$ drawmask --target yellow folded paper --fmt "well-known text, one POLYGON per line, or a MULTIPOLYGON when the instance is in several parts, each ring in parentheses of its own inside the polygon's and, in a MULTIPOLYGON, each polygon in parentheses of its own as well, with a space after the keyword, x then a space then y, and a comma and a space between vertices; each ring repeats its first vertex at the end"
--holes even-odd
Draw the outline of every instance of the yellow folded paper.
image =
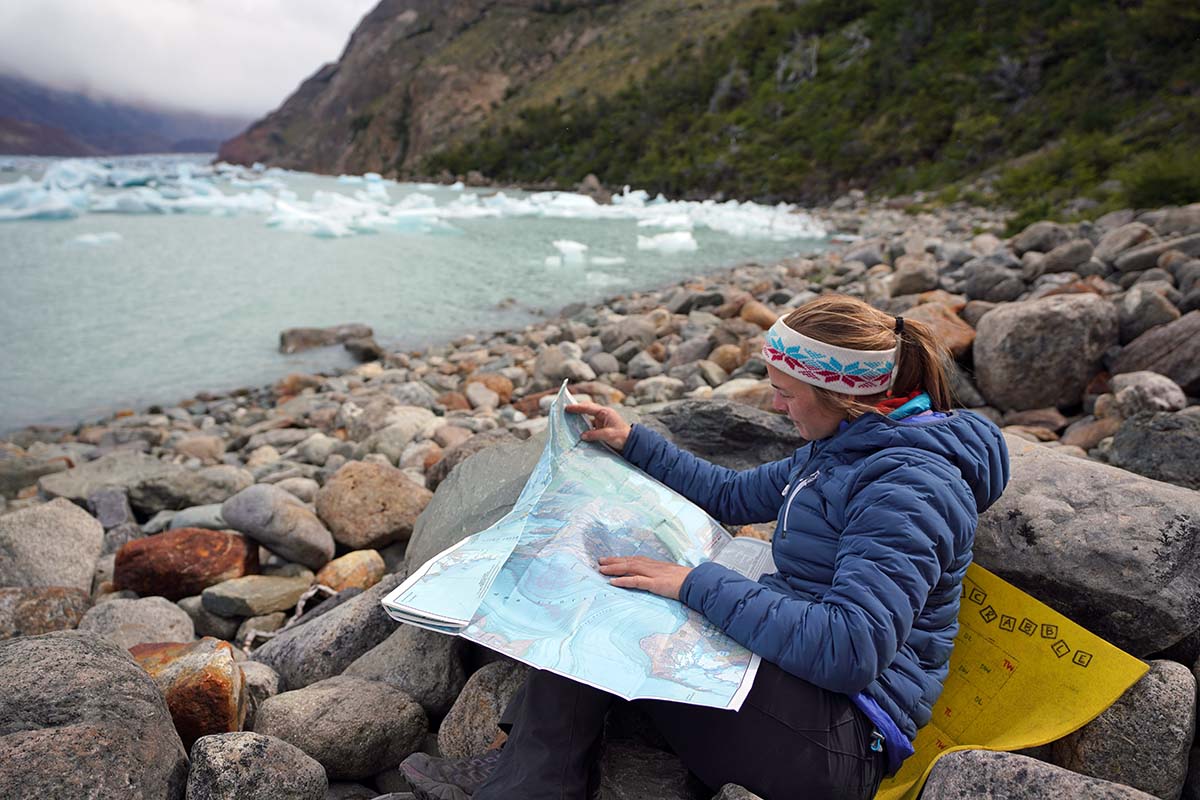
POLYGON ((1149 666, 1105 641, 978 565, 971 565, 964 581, 959 618, 960 626, 942 696, 934 707, 931 722, 919 731, 913 753, 896 775, 883 781, 875 800, 915 800, 938 757, 945 753, 966 749, 1017 750, 1052 742, 1076 730, 1098 716, 1146 673, 1149 666))

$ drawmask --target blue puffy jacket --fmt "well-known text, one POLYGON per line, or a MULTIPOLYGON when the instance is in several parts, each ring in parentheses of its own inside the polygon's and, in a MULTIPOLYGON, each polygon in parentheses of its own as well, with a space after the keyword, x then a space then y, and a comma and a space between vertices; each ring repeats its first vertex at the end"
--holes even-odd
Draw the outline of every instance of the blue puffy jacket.
POLYGON ((648 428, 635 424, 624 449, 626 459, 728 524, 777 521, 772 550, 778 571, 754 582, 723 566, 708 562, 692 570, 683 584, 680 599, 755 653, 788 672, 825 689, 849 695, 864 694, 877 702, 910 741, 927 721, 942 689, 955 636, 962 580, 970 561, 978 514, 998 499, 1009 478, 1008 452, 1000 431, 984 417, 958 410, 923 424, 910 424, 870 413, 842 426, 838 433, 798 449, 791 458, 740 472, 719 467, 679 449, 648 428))

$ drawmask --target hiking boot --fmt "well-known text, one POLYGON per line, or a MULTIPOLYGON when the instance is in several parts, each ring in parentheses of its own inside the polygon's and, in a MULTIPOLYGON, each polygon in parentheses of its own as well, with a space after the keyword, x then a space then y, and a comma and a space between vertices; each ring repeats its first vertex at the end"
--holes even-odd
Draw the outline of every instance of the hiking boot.
POLYGON ((415 753, 404 760, 399 767, 400 771, 410 784, 418 800, 467 800, 494 772, 501 756, 501 750, 489 750, 482 755, 473 757, 453 759, 435 757, 424 753, 415 753))

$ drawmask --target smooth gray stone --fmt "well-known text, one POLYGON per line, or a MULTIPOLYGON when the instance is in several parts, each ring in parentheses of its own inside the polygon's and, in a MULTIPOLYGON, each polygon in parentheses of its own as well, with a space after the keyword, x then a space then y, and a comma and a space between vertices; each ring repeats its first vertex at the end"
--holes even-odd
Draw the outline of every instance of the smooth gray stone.
POLYGON ((505 659, 486 664, 471 676, 438 729, 438 750, 447 758, 472 757, 482 754, 493 742, 499 732, 497 725, 504 709, 523 684, 529 668, 522 664, 505 659))
POLYGON ((90 593, 97 560, 103 547, 104 531, 99 521, 68 500, 62 498, 0 516, 0 586, 13 587, 61 586, 78 588, 90 593))
POLYGON ((242 491, 222 503, 221 515, 231 528, 240 532, 287 559, 317 570, 333 558, 335 545, 332 535, 315 514, 289 493, 272 485, 257 484, 242 491))
POLYGON ((940 758, 931 773, 921 794, 921 800, 1055 800, 1082 798, 1089 800, 1154 800, 1154 796, 1130 787, 1081 775, 1029 757, 1011 753, 980 750, 950 752, 940 758))
POLYGON ((462 640, 409 625, 402 625, 382 642, 350 664, 342 674, 386 682, 404 691, 421 705, 431 719, 441 719, 450 709, 467 681, 461 658, 462 640))
POLYGON ((324 768, 299 748, 281 739, 252 732, 235 732, 202 737, 196 741, 191 750, 191 770, 188 776, 186 800, 325 800, 328 782, 324 768))
POLYGON ((0 788, 5 800, 47 800, 51 798, 157 798, 183 800, 189 764, 163 695, 148 674, 121 648, 94 635, 76 632, 62 632, 0 641, 0 788))
POLYGON ((240 619, 224 617, 209 611, 203 606, 201 595, 181 599, 176 603, 192 620, 196 636, 211 636, 222 639, 233 641, 240 623, 240 619))
POLYGON ((195 470, 180 468, 141 480, 130 487, 130 498, 134 508, 145 514, 154 514, 161 510, 177 510, 197 506, 220 503, 254 484, 254 477, 246 469, 223 464, 195 470))
POLYGON ((94 492, 88 497, 87 506, 90 513, 98 519, 106 531, 115 527, 131 523, 136 524, 132 509, 129 502, 127 491, 119 487, 105 487, 94 492))
POLYGON ((1200 609, 1200 562, 1193 556, 1200 544, 1200 493, 1113 467, 1059 453, 1053 449, 1007 436, 1012 478, 1001 498, 980 517, 975 543, 975 561, 1097 634, 1138 657, 1161 651, 1196 630, 1196 609, 1200 609))
POLYGON ((247 659, 239 664, 244 676, 248 703, 247 715, 243 727, 248 730, 253 729, 254 717, 258 709, 265 700, 279 693, 279 676, 274 670, 265 664, 247 659))
POLYGON ((102 488, 114 486, 130 488, 142 481, 184 469, 176 465, 164 462, 144 454, 127 451, 116 451, 68 470, 44 476, 38 480, 39 491, 49 498, 64 497, 82 506, 92 493, 102 488))
MULTIPOLYGON (((795 450, 807 443, 788 419, 730 400, 683 400, 636 417, 636 421, 663 434, 680 447, 722 466, 738 470, 750 468, 775 460, 790 457, 795 450)), ((623 411, 628 421, 634 421, 635 416, 623 411)))
POLYGON ((223 530, 230 528, 221 515, 222 503, 214 503, 205 505, 188 507, 178 511, 172 519, 171 525, 175 528, 198 528, 214 530, 223 530))
POLYGON ((101 555, 115 554, 127 543, 138 539, 145 538, 146 534, 136 523, 125 523, 106 530, 104 534, 101 555))
POLYGON ((113 599, 95 606, 86 613, 77 629, 101 636, 126 649, 138 644, 156 642, 191 642, 194 638, 194 626, 190 616, 181 608, 163 597, 150 597, 138 599, 113 599))
POLYGON ((389 636, 399 626, 387 614, 380 603, 383 597, 402 582, 404 575, 390 575, 383 578, 378 584, 309 621, 294 625, 276 636, 254 651, 252 659, 270 665, 279 674, 282 688, 292 690, 339 674, 350 664, 389 636))
POLYGON ((204 608, 211 613, 227 617, 252 617, 282 611, 290 611, 294 609, 300 597, 311 586, 311 579, 303 577, 285 577, 262 575, 247 575, 222 582, 205 588, 201 595, 204 608))
POLYGON ((420 706, 399 689, 384 683, 345 676, 337 676, 268 699, 259 708, 255 717, 255 732, 278 737, 295 745, 321 763, 330 779, 359 780, 396 765, 419 747, 428 728, 427 720, 420 706))
POLYGON ((1050 761, 1080 774, 1133 787, 1160 798, 1178 798, 1182 792, 1188 768, 1188 755, 1193 741, 1196 715, 1196 680, 1190 669, 1174 661, 1151 661, 1149 672, 1097 718, 1080 729, 1053 744, 1050 761))

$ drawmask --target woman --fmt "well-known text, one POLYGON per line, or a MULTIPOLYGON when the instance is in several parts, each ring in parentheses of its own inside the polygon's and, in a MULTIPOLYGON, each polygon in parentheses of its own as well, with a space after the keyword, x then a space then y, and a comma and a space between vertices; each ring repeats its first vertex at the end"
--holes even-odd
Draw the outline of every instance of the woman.
MULTIPOLYGON (((735 782, 766 798, 811 797, 871 798, 883 776, 898 769, 942 689, 955 634, 962 580, 970 560, 977 516, 998 498, 1008 479, 1008 458, 1002 435, 987 419, 969 412, 951 411, 943 351, 925 326, 885 314, 852 297, 824 296, 790 313, 769 330, 763 352, 777 410, 786 414, 809 443, 787 459, 738 473, 687 454, 644 426, 628 426, 613 409, 585 403, 566 408, 589 416, 594 426, 583 438, 604 443, 723 522, 737 524, 777 520, 772 549, 778 571, 755 582, 712 562, 694 568, 643 558, 602 558, 597 568, 619 586, 681 600, 764 660, 740 712, 658 701, 638 701, 688 768, 712 789, 735 782)), ((547 672, 534 671, 501 720, 511 734, 502 752, 457 764, 416 755, 402 766, 420 797, 495 799, 586 798, 597 782, 595 763, 611 695, 547 672)))

